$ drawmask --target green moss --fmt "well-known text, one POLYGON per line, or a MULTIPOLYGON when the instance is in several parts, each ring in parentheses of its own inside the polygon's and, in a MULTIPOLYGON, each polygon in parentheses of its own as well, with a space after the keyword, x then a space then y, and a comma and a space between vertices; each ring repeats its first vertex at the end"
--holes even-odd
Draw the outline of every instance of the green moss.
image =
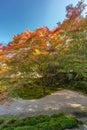
POLYGON ((18 119, 14 118, 10 118, 10 117, 6 119, 6 118, 0 118, 1 121, 3 119, 3 123, 0 126, 0 130, 3 130, 1 129, 6 130, 63 130, 67 128, 72 128, 76 126, 77 126, 78 122, 75 117, 69 116, 67 116, 63 113, 58 113, 60 114, 56 114, 51 116, 45 115, 41 115, 33 117, 27 117, 22 119, 16 118, 18 119))
POLYGON ((14 129, 16 130, 36 130, 38 129, 34 126, 22 126, 24 127, 18 127, 14 129))

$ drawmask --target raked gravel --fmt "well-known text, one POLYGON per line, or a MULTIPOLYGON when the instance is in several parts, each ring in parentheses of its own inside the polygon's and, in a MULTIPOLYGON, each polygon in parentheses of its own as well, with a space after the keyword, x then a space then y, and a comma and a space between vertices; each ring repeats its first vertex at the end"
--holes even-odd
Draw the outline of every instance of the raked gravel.
POLYGON ((30 100, 26 100, 18 98, 19 99, 14 99, 12 103, 11 103, 9 107, 8 108, 5 104, 1 105, 0 106, 0 116, 7 116, 5 115, 13 116, 24 117, 28 116, 32 116, 42 114, 51 114, 61 112, 65 112, 67 114, 72 114, 76 116, 78 116, 76 117, 83 120, 87 120, 87 95, 84 95, 80 93, 74 91, 66 90, 60 90, 62 91, 58 91, 52 94, 47 96, 40 99, 30 100))

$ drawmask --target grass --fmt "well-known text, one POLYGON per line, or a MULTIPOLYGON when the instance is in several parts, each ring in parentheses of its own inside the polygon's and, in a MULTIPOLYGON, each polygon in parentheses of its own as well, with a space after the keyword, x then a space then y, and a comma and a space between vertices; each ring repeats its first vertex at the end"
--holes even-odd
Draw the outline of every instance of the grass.
POLYGON ((0 130, 64 130, 70 128, 76 127, 78 124, 78 122, 76 118, 72 116, 68 116, 63 113, 58 113, 60 114, 55 114, 50 116, 46 115, 41 115, 33 117, 27 117, 22 119, 18 118, 5 117, 1 117, 0 120, 0 130))

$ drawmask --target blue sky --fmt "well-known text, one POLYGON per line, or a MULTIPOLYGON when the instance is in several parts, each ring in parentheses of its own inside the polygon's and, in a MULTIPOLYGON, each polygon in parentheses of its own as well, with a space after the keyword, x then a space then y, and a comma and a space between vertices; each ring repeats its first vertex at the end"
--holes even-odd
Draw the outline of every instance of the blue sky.
MULTIPOLYGON (((77 4, 78 0, 0 0, 0 43, 4 43, 5 44, 11 41, 12 39, 12 35, 14 34, 18 34, 22 32, 27 29, 31 30, 31 31, 35 30, 35 28, 43 26, 43 25, 46 26, 51 29, 55 27, 57 22, 62 22, 65 17, 65 7, 69 4, 77 4)), ((87 3, 87 0, 85 0, 85 3, 87 3)))

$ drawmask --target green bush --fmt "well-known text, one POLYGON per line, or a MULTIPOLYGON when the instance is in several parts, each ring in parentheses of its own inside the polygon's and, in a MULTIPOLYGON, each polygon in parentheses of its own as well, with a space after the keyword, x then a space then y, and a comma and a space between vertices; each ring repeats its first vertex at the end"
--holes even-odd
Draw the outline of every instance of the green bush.
POLYGON ((27 117, 22 119, 16 118, 1 118, 0 120, 3 120, 3 122, 0 126, 0 130, 63 130, 67 128, 72 128, 76 126, 77 126, 78 122, 75 117, 69 116, 67 116, 63 113, 58 113, 60 114, 55 114, 51 116, 45 115, 41 115, 33 117, 27 117))

